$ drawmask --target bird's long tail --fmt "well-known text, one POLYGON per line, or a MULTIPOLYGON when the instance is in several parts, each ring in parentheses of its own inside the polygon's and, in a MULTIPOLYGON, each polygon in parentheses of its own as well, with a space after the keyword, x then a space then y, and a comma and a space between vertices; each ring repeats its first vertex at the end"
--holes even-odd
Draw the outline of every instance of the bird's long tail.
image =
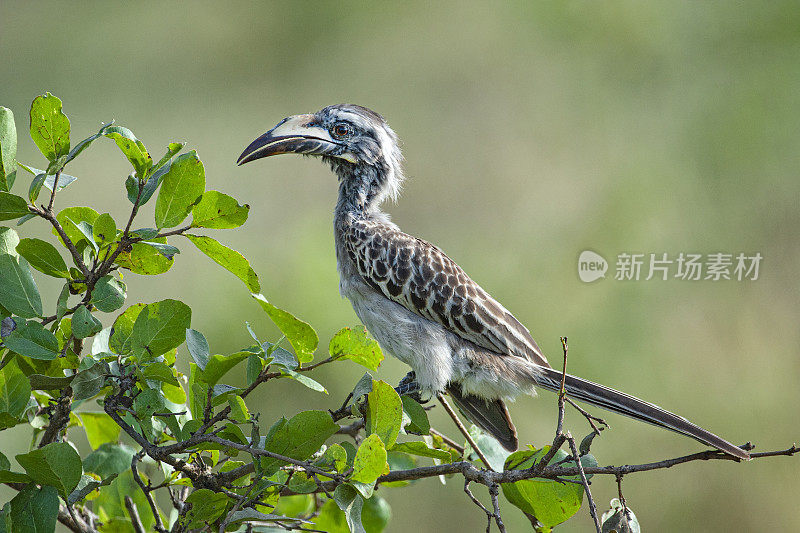
MULTIPOLYGON (((565 382, 565 389, 567 396, 602 408, 688 436, 737 458, 750 459, 749 452, 690 422, 684 418, 637 398, 602 385, 567 374, 565 382)), ((538 386, 556 392, 560 391, 562 376, 561 372, 551 368, 539 367, 535 379, 538 386)))

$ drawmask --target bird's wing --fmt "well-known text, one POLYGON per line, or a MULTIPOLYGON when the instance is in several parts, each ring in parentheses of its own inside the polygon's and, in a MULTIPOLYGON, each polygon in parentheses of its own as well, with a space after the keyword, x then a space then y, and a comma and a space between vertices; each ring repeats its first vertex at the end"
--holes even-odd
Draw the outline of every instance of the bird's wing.
POLYGON ((367 283, 381 292, 389 299, 398 303, 420 316, 440 324, 457 335, 477 345, 499 354, 523 357, 539 365, 549 367, 547 360, 527 329, 508 311, 477 284, 452 260, 439 248, 427 242, 404 233, 391 224, 370 220, 354 221, 343 235, 344 245, 350 258, 355 264, 361 276, 367 283))

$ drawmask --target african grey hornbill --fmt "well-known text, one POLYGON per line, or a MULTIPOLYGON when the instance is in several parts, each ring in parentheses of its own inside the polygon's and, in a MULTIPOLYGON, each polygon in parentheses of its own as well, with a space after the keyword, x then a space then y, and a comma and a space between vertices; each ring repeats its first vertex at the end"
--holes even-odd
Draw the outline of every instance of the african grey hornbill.
MULTIPOLYGON (((507 450, 517 449, 517 433, 503 400, 523 393, 534 394, 536 385, 554 391, 560 390, 562 372, 552 369, 528 330, 436 246, 402 232, 379 207, 387 197, 396 198, 403 180, 402 159, 397 136, 380 115, 362 106, 341 104, 327 107, 316 113, 288 117, 251 143, 238 158, 239 165, 275 154, 294 153, 319 156, 331 166, 339 181, 339 193, 334 215, 335 246, 341 293, 351 301, 355 312, 383 349, 412 367, 413 387, 432 395, 446 391, 473 422, 494 436, 507 450)), ((570 397, 686 435, 736 457, 748 460, 748 452, 672 413, 631 396, 568 374, 565 389, 570 397)))

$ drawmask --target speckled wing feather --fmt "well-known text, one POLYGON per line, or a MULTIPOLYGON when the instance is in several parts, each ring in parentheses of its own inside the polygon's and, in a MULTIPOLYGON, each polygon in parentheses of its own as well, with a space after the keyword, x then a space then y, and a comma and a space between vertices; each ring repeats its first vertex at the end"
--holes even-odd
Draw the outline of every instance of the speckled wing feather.
POLYGON ((508 311, 487 293, 438 247, 402 232, 393 225, 373 220, 357 220, 344 233, 344 241, 348 254, 364 280, 391 300, 397 302, 416 314, 438 323, 468 341, 499 354, 523 357, 538 365, 549 367, 546 359, 526 328, 508 311))

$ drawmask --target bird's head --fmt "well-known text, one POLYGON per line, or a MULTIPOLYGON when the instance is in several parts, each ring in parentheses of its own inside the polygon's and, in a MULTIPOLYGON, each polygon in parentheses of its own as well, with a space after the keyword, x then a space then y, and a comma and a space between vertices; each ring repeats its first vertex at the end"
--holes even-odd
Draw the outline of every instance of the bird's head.
POLYGON ((239 165, 273 155, 292 153, 321 157, 329 163, 342 182, 343 187, 366 202, 379 204, 386 195, 395 198, 399 191, 403 177, 402 166, 402 157, 397 136, 380 115, 364 107, 350 104, 340 104, 326 107, 317 113, 297 115, 285 118, 274 127, 256 139, 243 151, 238 160, 239 165))

